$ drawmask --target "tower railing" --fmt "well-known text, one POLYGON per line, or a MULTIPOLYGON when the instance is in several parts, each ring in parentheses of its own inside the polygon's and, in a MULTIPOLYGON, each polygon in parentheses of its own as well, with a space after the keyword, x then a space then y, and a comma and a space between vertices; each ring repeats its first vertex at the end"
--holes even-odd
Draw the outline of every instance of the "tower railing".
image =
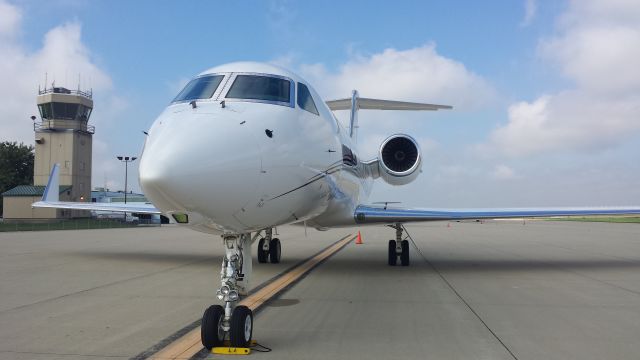
POLYGON ((40 95, 51 94, 53 93, 58 94, 64 94, 77 95, 92 99, 92 90, 87 91, 75 90, 71 90, 66 88, 60 87, 51 87, 51 88, 40 90, 39 88, 38 94, 40 95))
POLYGON ((76 120, 44 120, 40 122, 34 122, 34 131, 58 131, 73 130, 85 132, 91 134, 95 134, 95 126, 89 125, 85 122, 80 122, 76 120))

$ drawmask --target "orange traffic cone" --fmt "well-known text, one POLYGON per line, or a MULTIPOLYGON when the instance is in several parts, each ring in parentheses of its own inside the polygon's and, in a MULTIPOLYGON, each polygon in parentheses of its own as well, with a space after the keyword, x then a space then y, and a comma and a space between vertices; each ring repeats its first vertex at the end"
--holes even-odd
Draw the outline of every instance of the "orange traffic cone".
POLYGON ((359 230, 358 232, 358 236, 357 234, 356 242, 354 243, 359 244, 363 244, 362 238, 359 230))

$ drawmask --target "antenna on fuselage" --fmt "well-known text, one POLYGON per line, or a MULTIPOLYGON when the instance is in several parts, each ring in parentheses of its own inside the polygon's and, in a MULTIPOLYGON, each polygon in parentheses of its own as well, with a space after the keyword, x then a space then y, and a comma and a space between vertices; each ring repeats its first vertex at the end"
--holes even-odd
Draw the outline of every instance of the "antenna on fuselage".
POLYGON ((385 201, 383 202, 373 202, 373 204, 384 204, 384 210, 387 210, 388 205, 391 204, 399 204, 402 202, 396 201, 385 201))

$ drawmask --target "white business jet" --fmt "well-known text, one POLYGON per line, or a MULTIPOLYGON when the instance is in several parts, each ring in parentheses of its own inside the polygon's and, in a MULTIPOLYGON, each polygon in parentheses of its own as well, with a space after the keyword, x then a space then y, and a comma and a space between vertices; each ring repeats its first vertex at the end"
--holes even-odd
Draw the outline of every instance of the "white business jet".
POLYGON ((359 158, 356 137, 359 110, 431 110, 452 109, 448 106, 361 98, 355 90, 350 98, 325 102, 304 79, 279 67, 261 63, 244 62, 224 65, 207 70, 192 79, 155 121, 148 132, 139 164, 139 182, 151 205, 59 202, 58 196, 58 167, 54 167, 42 201, 34 203, 34 207, 117 211, 136 213, 161 213, 194 230, 221 236, 226 253, 222 263, 221 284, 216 294, 225 306, 213 305, 205 311, 202 321, 202 343, 208 349, 221 345, 227 337, 235 347, 246 347, 252 338, 253 316, 250 309, 236 304, 248 292, 252 266, 251 245, 258 238, 257 257, 260 263, 280 261, 281 245, 271 230, 278 225, 297 223, 323 230, 334 227, 376 224, 385 224, 395 229, 395 239, 388 243, 388 265, 409 265, 409 244, 403 224, 407 222, 424 221, 604 214, 639 214, 640 207, 593 208, 473 209, 405 209, 394 207, 365 205, 374 180, 380 178, 391 185, 405 185, 416 179, 421 171, 422 156, 419 145, 410 135, 394 134, 382 142, 376 158, 364 161, 359 158), (350 110, 349 129, 344 129, 331 111, 350 110))

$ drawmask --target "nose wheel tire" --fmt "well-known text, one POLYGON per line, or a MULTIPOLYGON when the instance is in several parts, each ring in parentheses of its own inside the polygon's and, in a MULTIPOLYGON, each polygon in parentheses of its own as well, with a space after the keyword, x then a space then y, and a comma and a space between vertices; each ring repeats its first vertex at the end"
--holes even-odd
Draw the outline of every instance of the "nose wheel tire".
POLYGON ((203 313, 201 328, 201 340, 204 347, 210 350, 214 347, 222 346, 224 341, 225 332, 222 328, 222 321, 224 318, 224 310, 222 306, 218 305, 212 305, 203 313))
POLYGON ((253 318, 252 312, 248 307, 240 305, 236 307, 233 312, 231 317, 230 340, 232 347, 249 347, 252 338, 253 318))
POLYGON ((279 263, 281 259, 281 247, 280 240, 277 238, 273 238, 270 243, 269 246, 269 254, 270 262, 276 264, 274 263, 279 263))
POLYGON ((264 248, 265 239, 261 238, 259 241, 257 251, 257 258, 259 263, 265 263, 268 261, 269 251, 265 251, 264 248))
POLYGON ((389 240, 388 245, 388 265, 391 266, 395 266, 397 262, 396 244, 396 240, 389 240))
POLYGON ((409 244, 408 240, 403 240, 401 243, 401 247, 402 251, 400 255, 401 265, 404 266, 409 266, 410 262, 409 251, 409 244))

